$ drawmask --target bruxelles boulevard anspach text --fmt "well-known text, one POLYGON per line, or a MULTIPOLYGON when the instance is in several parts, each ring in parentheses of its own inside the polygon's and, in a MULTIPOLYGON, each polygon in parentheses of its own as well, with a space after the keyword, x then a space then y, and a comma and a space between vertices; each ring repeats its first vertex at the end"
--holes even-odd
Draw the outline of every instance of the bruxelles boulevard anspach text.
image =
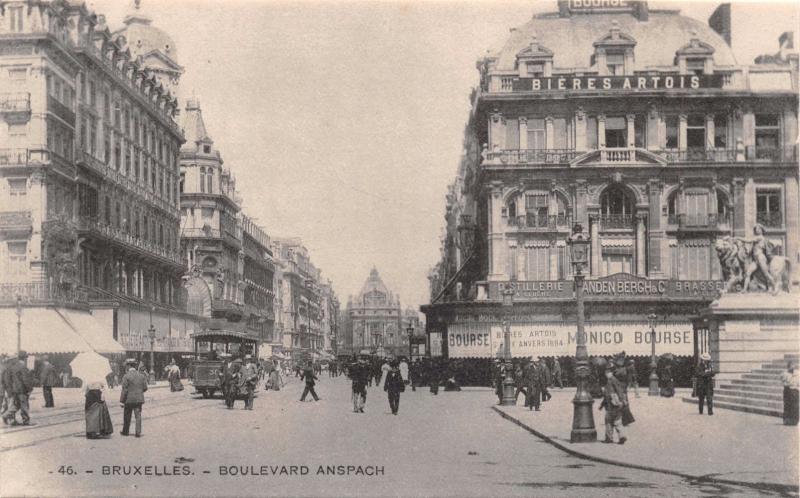
MULTIPOLYGON (((224 465, 218 467, 218 476, 247 477, 272 476, 297 476, 316 475, 339 476, 381 476, 386 474, 383 466, 366 465, 318 465, 312 475, 312 467, 305 465, 263 465, 259 466, 251 465, 224 465)), ((129 465, 107 465, 101 467, 101 474, 105 476, 152 476, 156 477, 169 476, 189 476, 195 474, 191 466, 163 466, 143 465, 139 466, 129 465)), ((211 472, 203 471, 204 475, 211 472)))

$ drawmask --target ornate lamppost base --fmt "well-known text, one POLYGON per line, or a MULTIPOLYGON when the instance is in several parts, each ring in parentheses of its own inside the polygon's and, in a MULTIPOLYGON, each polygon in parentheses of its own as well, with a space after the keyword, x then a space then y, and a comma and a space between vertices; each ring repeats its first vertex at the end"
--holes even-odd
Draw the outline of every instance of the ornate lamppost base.
POLYGON ((588 390, 589 372, 589 367, 587 363, 583 362, 579 362, 576 368, 577 386, 576 396, 573 400, 574 409, 573 414, 573 423, 570 438, 570 442, 575 443, 592 442, 596 442, 597 436, 593 415, 593 400, 588 390))
POLYGON ((653 369, 650 375, 649 380, 649 389, 648 396, 660 396, 659 379, 656 373, 655 369, 653 369))
POLYGON ((501 406, 516 406, 515 390, 515 386, 514 382, 510 377, 506 377, 503 381, 503 393, 501 402, 501 406))

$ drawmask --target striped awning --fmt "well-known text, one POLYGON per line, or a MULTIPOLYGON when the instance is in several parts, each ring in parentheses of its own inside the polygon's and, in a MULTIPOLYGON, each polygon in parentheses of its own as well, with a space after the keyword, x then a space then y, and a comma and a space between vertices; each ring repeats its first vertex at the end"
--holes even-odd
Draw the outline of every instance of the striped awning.
MULTIPOLYGON (((89 351, 93 351, 93 347, 79 334, 72 327, 59 313, 55 308, 23 308, 20 321, 20 348, 30 354, 40 354, 77 353, 89 351)), ((12 355, 16 354, 17 334, 17 317, 15 308, 2 308, 0 312, 0 354, 12 355)))

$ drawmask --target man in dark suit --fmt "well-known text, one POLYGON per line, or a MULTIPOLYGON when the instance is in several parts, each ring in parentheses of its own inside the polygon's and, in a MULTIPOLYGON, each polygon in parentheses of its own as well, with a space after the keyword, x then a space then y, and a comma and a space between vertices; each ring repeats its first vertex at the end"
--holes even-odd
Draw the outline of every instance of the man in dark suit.
POLYGON ((225 399, 225 404, 228 409, 233 409, 234 404, 239 391, 238 386, 242 364, 238 357, 225 362, 223 373, 223 388, 225 399))
POLYGON ((313 397, 315 401, 319 401, 319 398, 314 390, 315 382, 318 379, 314 373, 312 367, 311 363, 309 362, 306 367, 303 371, 301 375, 301 380, 305 380, 305 387, 300 400, 301 402, 305 401, 306 396, 310 393, 313 397))
POLYGON ((40 380, 42 387, 44 400, 45 400, 44 408, 54 407, 54 400, 52 392, 52 387, 58 384, 58 378, 56 374, 55 367, 49 362, 49 358, 46 354, 43 358, 43 364, 40 373, 40 380))
POLYGON ((17 425, 16 418, 16 412, 19 411, 22 418, 22 425, 30 425, 29 406, 29 395, 33 388, 33 376, 26 365, 27 357, 27 351, 20 351, 16 362, 9 367, 8 376, 11 398, 14 404, 9 403, 9 408, 2 420, 7 424, 17 425))
POLYGON ((128 436, 132 412, 135 417, 135 437, 141 437, 142 425, 142 406, 144 403, 144 392, 148 390, 147 383, 147 376, 136 370, 136 360, 130 359, 125 362, 129 369, 122 379, 120 403, 124 404, 123 428, 121 432, 122 436, 128 436))

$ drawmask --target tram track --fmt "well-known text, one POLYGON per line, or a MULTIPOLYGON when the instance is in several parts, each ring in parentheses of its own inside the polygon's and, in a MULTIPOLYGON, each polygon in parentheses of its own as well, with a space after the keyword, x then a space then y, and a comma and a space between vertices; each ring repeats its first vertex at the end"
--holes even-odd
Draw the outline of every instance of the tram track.
MULTIPOLYGON (((49 415, 48 417, 55 417, 72 415, 68 419, 44 424, 40 423, 30 426, 22 426, 17 429, 12 430, 8 430, 2 433, 4 439, 19 433, 34 430, 40 430, 83 421, 85 416, 83 408, 79 410, 72 410, 58 414, 49 415)), ((3 453, 37 445, 44 442, 60 439, 85 435, 85 431, 81 431, 73 432, 69 432, 35 439, 27 442, 6 447, 0 447, 0 453, 3 453)), ((146 416, 146 420, 152 420, 172 415, 219 406, 215 403, 208 403, 202 406, 187 406, 186 408, 148 415, 146 416)), ((195 398, 183 398, 176 401, 163 402, 153 401, 148 404, 151 406, 150 410, 164 409, 197 401, 195 398)), ((114 407, 116 408, 109 410, 112 417, 123 415, 123 409, 114 407)))

